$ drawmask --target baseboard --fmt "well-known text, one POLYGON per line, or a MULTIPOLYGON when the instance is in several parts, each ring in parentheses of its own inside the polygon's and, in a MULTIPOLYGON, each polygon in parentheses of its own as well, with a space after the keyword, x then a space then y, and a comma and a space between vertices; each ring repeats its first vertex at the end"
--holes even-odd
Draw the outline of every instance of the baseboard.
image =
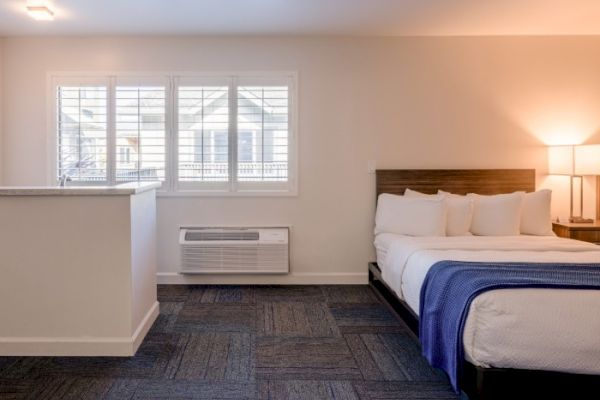
POLYGON ((133 356, 159 314, 159 303, 155 301, 131 337, 12 337, 0 337, 0 356, 133 356))
POLYGON ((368 284, 368 273, 294 273, 282 275, 211 275, 207 274, 189 275, 183 275, 176 272, 161 272, 157 273, 157 284, 236 284, 240 285, 249 284, 302 285, 341 284, 368 284))
POLYGON ((143 340, 157 318, 159 314, 159 302, 156 300, 147 313, 144 317, 135 331, 132 337, 132 348, 131 355, 133 356, 137 351, 143 340))

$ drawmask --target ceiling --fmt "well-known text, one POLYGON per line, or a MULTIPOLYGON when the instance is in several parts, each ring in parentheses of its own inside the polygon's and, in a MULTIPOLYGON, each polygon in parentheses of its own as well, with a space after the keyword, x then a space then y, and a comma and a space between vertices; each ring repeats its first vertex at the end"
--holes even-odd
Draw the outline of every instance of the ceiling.
MULTIPOLYGON (((0 0, 0 36, 37 35, 163 34, 254 35, 359 35, 363 36, 460 35, 600 35, 600 0, 47 0, 54 8, 56 19, 50 22, 32 20, 25 12, 26 0, 0 0)), ((28 0, 37 2, 45 0, 28 0)))

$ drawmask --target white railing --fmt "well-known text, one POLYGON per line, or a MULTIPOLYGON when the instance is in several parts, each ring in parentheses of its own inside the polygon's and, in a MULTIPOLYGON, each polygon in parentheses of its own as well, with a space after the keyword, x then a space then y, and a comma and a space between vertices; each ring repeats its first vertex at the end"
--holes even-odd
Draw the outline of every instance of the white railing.
MULTIPOLYGON (((65 173, 75 181, 80 182, 106 182, 106 170, 97 169, 91 170, 73 168, 71 169, 65 170, 65 173)), ((145 168, 138 171, 137 170, 127 171, 116 171, 116 178, 117 182, 133 181, 142 180, 150 181, 159 180, 158 170, 154 168, 145 168)))
MULTIPOLYGON (((287 180, 288 174, 288 162, 274 162, 256 163, 248 162, 246 163, 239 163, 237 172, 239 180, 258 181, 262 180, 277 181, 283 181, 287 180)), ((187 163, 180 163, 179 172, 179 176, 181 180, 198 181, 202 180, 215 181, 227 180, 229 175, 229 167, 228 163, 218 162, 199 163, 193 162, 187 163)), ((116 171, 116 178, 118 182, 137 180, 158 180, 158 174, 156 169, 152 168, 145 168, 138 171, 116 171)), ((65 172, 78 181, 96 182, 105 181, 105 171, 97 171, 94 174, 82 168, 80 176, 78 169, 73 169, 65 172)))
MULTIPOLYGON (((288 173, 288 162, 271 162, 259 163, 248 162, 246 163, 239 163, 237 173, 239 178, 245 178, 253 180, 267 178, 270 180, 276 179, 283 180, 287 179, 288 173)), ((179 176, 184 179, 204 178, 213 180, 217 178, 227 178, 229 173, 229 163, 217 162, 200 163, 194 162, 180 163, 179 176)))

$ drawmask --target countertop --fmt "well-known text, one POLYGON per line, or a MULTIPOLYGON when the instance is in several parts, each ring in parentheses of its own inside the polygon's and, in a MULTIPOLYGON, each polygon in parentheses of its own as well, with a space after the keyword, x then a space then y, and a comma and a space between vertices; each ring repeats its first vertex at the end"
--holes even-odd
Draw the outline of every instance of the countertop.
POLYGON ((24 186, 0 187, 0 196, 104 196, 127 195, 133 195, 160 188, 162 184, 161 182, 132 182, 111 186, 68 186, 64 187, 54 186, 24 186))

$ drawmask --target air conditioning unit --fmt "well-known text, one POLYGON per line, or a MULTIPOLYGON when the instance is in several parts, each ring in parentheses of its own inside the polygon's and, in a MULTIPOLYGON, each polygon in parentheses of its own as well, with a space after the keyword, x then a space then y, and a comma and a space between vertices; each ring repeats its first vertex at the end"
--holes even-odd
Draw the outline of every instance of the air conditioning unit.
POLYGON ((185 227, 180 229, 179 241, 181 250, 181 274, 245 274, 268 273, 289 273, 289 228, 263 228, 185 227))

